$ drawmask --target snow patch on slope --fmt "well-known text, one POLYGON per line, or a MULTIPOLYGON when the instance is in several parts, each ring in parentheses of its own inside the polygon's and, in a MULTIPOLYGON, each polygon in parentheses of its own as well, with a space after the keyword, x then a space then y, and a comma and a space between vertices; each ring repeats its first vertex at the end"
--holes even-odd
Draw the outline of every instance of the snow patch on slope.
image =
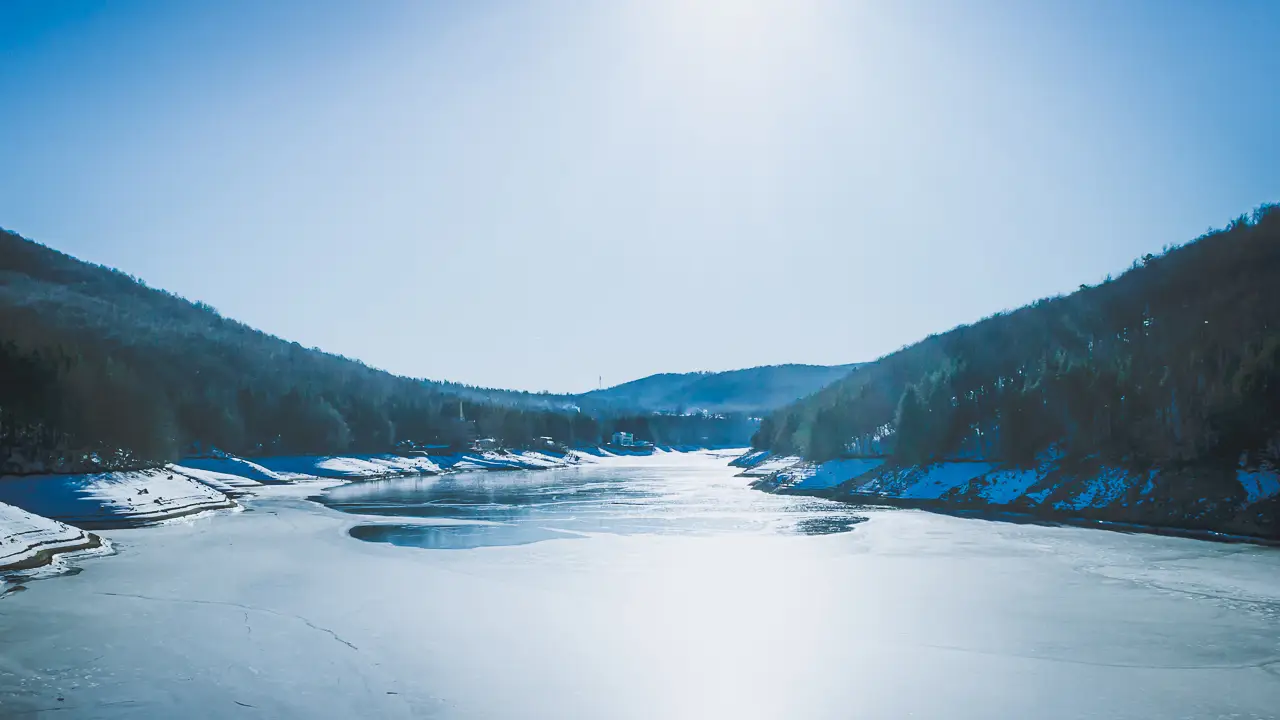
POLYGON ((750 450, 728 463, 731 466, 745 468, 750 468, 763 462, 773 454, 767 450, 750 450))
POLYGON ((796 456, 770 456, 768 459, 740 473, 741 476, 750 477, 764 477, 798 464, 803 462, 803 458, 796 456))
POLYGON ((834 460, 819 464, 800 464, 784 469, 776 474, 776 489, 812 490, 832 488, 880 467, 885 462, 881 458, 855 458, 834 460))
POLYGON ((1263 470, 1253 471, 1237 470, 1237 479, 1246 492, 1247 497, 1246 504, 1252 504, 1280 494, 1280 477, 1274 470, 1263 470))
POLYGON ((900 497, 916 499, 938 499, 951 490, 987 473, 994 467, 992 464, 979 462, 952 462, 950 463, 938 463, 922 470, 912 484, 904 489, 900 497))
POLYGON ((854 488, 853 492, 907 499, 938 499, 955 488, 959 487, 989 472, 993 467, 991 463, 973 462, 944 462, 921 468, 915 467, 898 470, 892 470, 876 476, 854 488))
POLYGON ((1094 476, 1080 481, 1082 488, 1072 498, 1054 503, 1055 509, 1064 509, 1081 510, 1087 508, 1098 508, 1107 507, 1123 496, 1130 486, 1137 484, 1139 476, 1132 476, 1123 470, 1116 468, 1105 468, 1094 476))
POLYGON ((1041 480, 1043 476, 1039 470, 1022 470, 1012 469, 989 473, 980 487, 976 490, 975 495, 990 504, 995 505, 1008 505, 1027 494, 1031 487, 1041 480))

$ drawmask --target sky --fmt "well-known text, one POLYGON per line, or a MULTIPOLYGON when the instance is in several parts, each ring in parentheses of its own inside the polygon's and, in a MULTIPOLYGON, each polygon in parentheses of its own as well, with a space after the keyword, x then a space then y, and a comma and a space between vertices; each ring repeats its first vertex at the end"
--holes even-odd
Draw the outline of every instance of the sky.
POLYGON ((1142 255, 1194 237, 1280 195, 1279 3, 1268 1, 766 0, 478 0, 474 2, 281 0, 186 3, 175 0, 2 0, 0 18, 0 225, 82 259, 109 265, 279 336, 405 375, 528 390, 580 391, 652 374, 794 362, 833 364, 870 360, 936 332, 1117 274, 1142 255))

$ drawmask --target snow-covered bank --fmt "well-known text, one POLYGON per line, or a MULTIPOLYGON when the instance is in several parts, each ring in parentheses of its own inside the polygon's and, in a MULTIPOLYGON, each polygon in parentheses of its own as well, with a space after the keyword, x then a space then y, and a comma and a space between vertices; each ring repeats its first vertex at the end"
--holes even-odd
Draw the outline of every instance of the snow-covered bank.
POLYGON ((47 563, 52 553, 94 547, 98 538, 83 530, 132 527, 211 510, 238 508, 234 498, 253 493, 264 486, 323 479, 353 481, 468 471, 535 470, 568 467, 596 460, 584 451, 562 453, 520 450, 516 451, 475 451, 441 455, 413 455, 295 456, 258 458, 253 461, 220 452, 184 459, 161 468, 88 474, 34 475, 0 477, 0 570, 47 563))
POLYGON ((281 479, 312 477, 349 480, 362 480, 414 475, 429 475, 452 471, 485 470, 534 470, 578 464, 583 459, 576 452, 560 455, 527 450, 506 451, 478 451, 436 455, 420 454, 408 455, 382 454, 372 455, 267 457, 258 460, 259 466, 281 479))
POLYGON ((1138 471, 1103 465, 1067 469, 1060 466, 1056 457, 1045 456, 1035 468, 1015 468, 988 462, 950 461, 921 466, 895 466, 880 458, 854 458, 815 463, 791 456, 775 456, 755 449, 732 463, 747 468, 741 475, 758 478, 752 486, 769 492, 810 494, 854 502, 879 501, 937 509, 1015 513, 1055 520, 1075 519, 1177 529, 1200 530, 1271 538, 1280 536, 1276 513, 1280 502, 1280 474, 1273 470, 1237 470, 1234 475, 1210 469, 1138 471))
POLYGON ((235 502, 225 494, 174 469, 158 469, 79 475, 44 475, 0 478, 0 502, 11 504, 31 513, 86 529, 137 525, 208 510, 235 507, 235 502))
POLYGON ((233 498, 251 493, 253 489, 261 487, 263 483, 257 480, 233 474, 169 464, 165 467, 170 471, 187 477, 233 498))
POLYGON ((748 477, 766 478, 803 462, 803 458, 796 456, 771 456, 761 459, 749 466, 740 475, 748 477))
POLYGON ((55 553, 68 552, 96 547, 100 542, 97 536, 66 524, 33 514, 11 505, 0 503, 0 572, 31 568, 48 563, 55 553))
POLYGON ((184 458, 178 463, 184 468, 199 470, 244 478, 260 483, 282 483, 288 480, 258 463, 232 455, 223 453, 212 455, 184 458))
POLYGON ((435 455, 296 456, 259 458, 253 461, 223 453, 185 459, 162 468, 77 475, 34 475, 0 478, 0 500, 35 515, 83 528, 99 528, 132 526, 203 511, 236 507, 233 498, 250 492, 264 484, 276 484, 321 478, 351 481, 472 470, 530 470, 569 466, 581 463, 585 457, 573 452, 562 455, 532 451, 494 451, 435 455))

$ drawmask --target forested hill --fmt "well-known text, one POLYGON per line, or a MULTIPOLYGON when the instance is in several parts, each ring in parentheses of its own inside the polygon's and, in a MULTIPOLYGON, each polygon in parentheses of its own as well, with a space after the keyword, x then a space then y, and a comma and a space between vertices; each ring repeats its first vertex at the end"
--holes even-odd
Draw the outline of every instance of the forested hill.
POLYGON ((869 364, 843 380, 764 419, 755 444, 820 460, 843 455, 887 454, 898 464, 917 465, 945 458, 981 458, 1025 466, 1048 452, 1065 463, 1105 463, 1135 468, 1231 468, 1276 463, 1280 433, 1280 206, 1266 206, 1190 243, 1142 258, 1120 277, 934 336, 869 364))
POLYGON ((658 412, 680 412, 703 410, 713 413, 765 413, 800 399, 848 375, 858 365, 825 366, 794 364, 786 364, 720 372, 671 373, 657 374, 579 396, 583 402, 629 407, 658 412))
POLYGON ((434 383, 394 376, 354 361, 281 340, 219 315, 214 309, 147 286, 118 271, 82 262, 9 232, 0 231, 0 466, 0 471, 18 472, 44 467, 74 469, 95 453, 103 464, 116 466, 170 459, 191 450, 195 443, 241 453, 383 452, 406 443, 454 442, 468 434, 496 437, 514 446, 542 435, 591 442, 607 430, 585 414, 542 411, 472 399, 463 404, 467 423, 459 423, 459 398, 434 383))

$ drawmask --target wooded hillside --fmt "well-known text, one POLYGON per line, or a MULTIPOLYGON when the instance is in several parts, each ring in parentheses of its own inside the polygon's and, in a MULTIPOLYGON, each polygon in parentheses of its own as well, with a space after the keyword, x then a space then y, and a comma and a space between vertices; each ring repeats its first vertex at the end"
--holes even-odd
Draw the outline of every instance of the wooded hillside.
POLYGON ((758 446, 823 459, 849 454, 888 454, 902 464, 919 464, 946 457, 978 457, 1025 465, 1052 448, 1067 463, 1084 458, 1135 467, 1207 465, 1230 467, 1276 461, 1280 431, 1280 206, 1267 205, 1187 244, 1143 257, 1120 277, 934 336, 871 363, 837 383, 766 418, 753 442, 758 446))

